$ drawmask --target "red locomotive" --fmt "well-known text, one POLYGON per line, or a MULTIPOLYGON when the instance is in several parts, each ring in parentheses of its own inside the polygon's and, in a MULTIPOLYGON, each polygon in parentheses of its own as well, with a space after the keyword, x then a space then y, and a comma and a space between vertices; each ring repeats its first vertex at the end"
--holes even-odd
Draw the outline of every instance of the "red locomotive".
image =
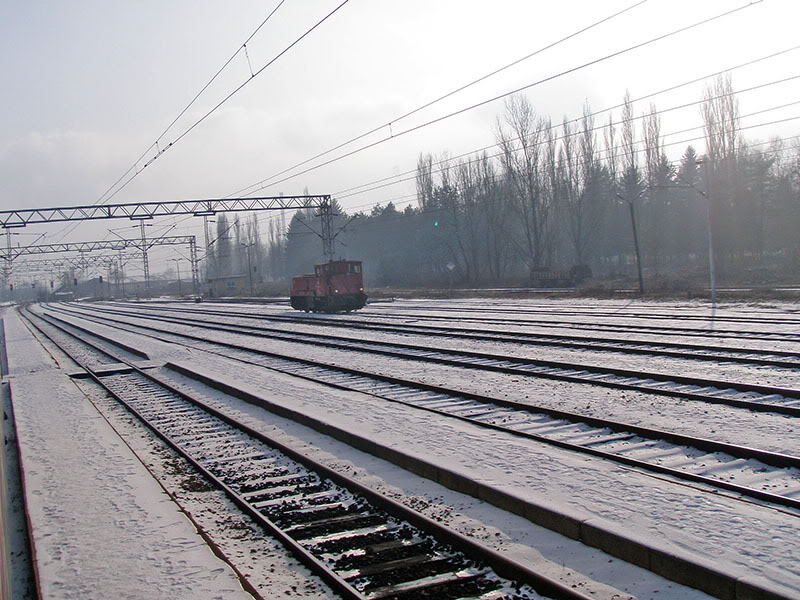
POLYGON ((292 307, 298 310, 318 312, 336 312, 356 310, 366 306, 367 296, 364 292, 363 282, 362 265, 361 261, 336 260, 321 264, 315 266, 315 273, 292 278, 290 302, 292 307))

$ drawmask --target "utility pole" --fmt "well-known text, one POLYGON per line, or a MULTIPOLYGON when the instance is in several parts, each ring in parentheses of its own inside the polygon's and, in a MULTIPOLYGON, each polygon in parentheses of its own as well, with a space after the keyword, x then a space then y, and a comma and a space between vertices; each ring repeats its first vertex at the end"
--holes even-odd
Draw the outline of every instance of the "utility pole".
POLYGON ((706 160, 695 160, 694 165, 704 165, 704 171, 705 191, 702 190, 693 183, 677 173, 677 177, 683 181, 687 186, 695 190, 697 196, 702 197, 705 201, 707 221, 707 234, 709 261, 709 272, 711 292, 712 310, 712 320, 716 302, 716 293, 715 264, 712 232, 711 197, 710 191, 711 185, 711 179, 708 172, 707 158, 706 160))
POLYGON ((178 293, 179 297, 182 297, 182 287, 180 271, 180 259, 176 258, 170 259, 170 260, 174 262, 175 262, 177 271, 178 287, 178 293))
POLYGON ((196 298, 199 294, 199 269, 198 265, 199 261, 197 255, 195 236, 190 237, 190 265, 192 276, 192 292, 196 298))
POLYGON ((640 294, 644 294, 644 288, 642 271, 640 253, 636 224, 634 208, 634 200, 625 198, 617 192, 616 196, 620 199, 628 203, 631 221, 637 269, 639 289, 640 294))
MULTIPOLYGON (((12 253, 11 230, 6 227, 6 250, 5 263, 3 266, 3 276, 6 285, 11 285, 10 281, 12 272, 12 253)), ((11 289, 11 298, 13 302, 13 286, 11 289)))
POLYGON ((323 252, 328 262, 333 261, 334 257, 334 237, 332 230, 332 208, 329 198, 321 203, 319 210, 321 221, 323 252))
POLYGON ((706 190, 704 196, 705 196, 707 213, 707 230, 709 261, 709 271, 711 290, 712 312, 715 308, 716 304, 716 288, 715 265, 712 231, 711 189, 711 179, 708 168, 708 159, 701 161, 697 161, 697 164, 703 164, 705 185, 706 190))
POLYGON ((120 296, 123 300, 125 296, 124 277, 123 262, 122 255, 122 251, 120 248, 119 252, 119 256, 118 261, 120 278, 121 290, 121 294, 120 296))
POLYGON ((241 243, 241 245, 245 247, 247 256, 248 266, 249 287, 250 291, 250 296, 252 297, 254 296, 252 276, 252 268, 251 263, 250 248, 255 245, 255 242, 248 243, 241 243))
POLYGON ((151 296, 150 289, 150 279, 148 255, 144 220, 140 222, 141 230, 141 234, 143 258, 143 266, 145 281, 145 294, 148 299, 151 296))
POLYGON ((208 227, 208 216, 204 214, 203 219, 203 225, 205 242, 204 246, 205 250, 206 266, 206 281, 212 277, 211 269, 210 248, 210 243, 208 227))

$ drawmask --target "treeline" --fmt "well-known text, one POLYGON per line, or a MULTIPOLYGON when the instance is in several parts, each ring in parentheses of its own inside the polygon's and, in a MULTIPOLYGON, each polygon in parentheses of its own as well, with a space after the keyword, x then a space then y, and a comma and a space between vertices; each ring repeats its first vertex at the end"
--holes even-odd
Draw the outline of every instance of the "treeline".
MULTIPOLYGON (((337 255, 364 261, 368 286, 470 285, 525 284, 544 270, 590 269, 598 277, 629 277, 636 271, 632 224, 636 225, 642 265, 647 277, 699 278, 708 271, 710 237, 720 280, 746 279, 749 272, 768 272, 781 281, 800 274, 800 146, 797 139, 759 144, 746 140, 741 132, 738 103, 729 78, 720 78, 706 89, 701 107, 706 151, 701 157, 690 144, 676 166, 667 157, 659 112, 652 104, 638 116, 627 94, 619 114, 599 123, 587 103, 580 118, 555 124, 546 116, 537 114, 525 96, 511 97, 494 126, 497 149, 472 156, 420 155, 416 175, 416 206, 400 210, 392 203, 350 216, 336 209, 337 255)), ((256 241, 255 252, 265 278, 279 280, 307 271, 322 259, 318 220, 309 212, 297 212, 289 223, 287 239, 273 226, 263 242, 256 223, 237 229, 235 237, 256 241)), ((218 269, 226 268, 220 246, 216 258, 218 269)))

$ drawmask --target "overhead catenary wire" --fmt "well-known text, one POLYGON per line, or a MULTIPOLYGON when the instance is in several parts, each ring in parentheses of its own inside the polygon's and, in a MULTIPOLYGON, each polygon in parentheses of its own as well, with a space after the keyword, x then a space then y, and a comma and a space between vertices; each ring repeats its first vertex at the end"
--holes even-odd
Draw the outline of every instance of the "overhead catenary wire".
MULTIPOLYGON (((379 206, 384 202, 393 202, 401 200, 411 203, 417 198, 417 193, 411 193, 386 200, 368 203, 356 206, 351 208, 355 209, 379 206)), ((795 121, 800 119, 800 117, 796 116, 751 125, 741 126, 737 129, 740 131, 795 121)), ((795 105, 800 104, 799 100, 740 115, 742 119, 795 105)), ((662 143, 661 148, 671 147, 703 140, 704 135, 682 139, 677 141, 662 143)), ((696 126, 666 133, 662 135, 662 139, 689 132, 695 130, 704 128, 703 124, 696 126)), ((779 141, 796 140, 796 136, 784 138, 774 138, 766 142, 757 143, 748 145, 748 149, 779 141)), ((357 195, 357 192, 343 196, 339 194, 333 194, 334 199, 339 200, 357 195)), ((597 159, 602 160, 609 149, 603 149, 598 151, 597 159)), ((363 191, 364 192, 372 191, 395 184, 391 183, 363 191)), ((633 153, 638 155, 645 152, 645 148, 637 148, 633 153)), ((622 143, 612 148, 618 150, 622 148, 622 143)), ((394 183, 403 183, 410 180, 408 178, 394 183)), ((637 140, 636 145, 642 144, 644 140, 637 140)), ((499 155, 488 156, 488 158, 497 158, 499 155)), ((554 139, 555 142, 563 138, 564 136, 554 139)), ((267 218, 273 217, 264 217, 264 219, 258 218, 260 222, 267 218)), ((782 151, 788 151, 792 148, 786 148, 782 151)), ((437 170, 432 173, 437 173, 442 170, 437 170)), ((570 136, 578 135, 578 133, 574 133, 570 136)), ((499 173, 495 178, 500 177, 499 173)), ((233 226, 231 225, 228 230, 233 226)))
MULTIPOLYGON (((765 55, 673 85, 663 89, 645 94, 630 101, 634 103, 653 98, 717 76, 757 64, 799 50, 800 45, 796 45, 765 55)), ((366 192, 397 184, 393 180, 415 174, 417 169, 412 169, 407 171, 334 192, 332 195, 339 200, 360 194, 357 190, 371 186, 366 192), (376 186, 376 184, 390 182, 383 186, 376 186)), ((734 91, 734 94, 744 93, 793 80, 800 76, 788 77, 734 91)), ((492 144, 450 157, 446 160, 452 161, 469 156, 497 147, 499 144, 492 144)), ((594 111, 586 116, 593 117, 619 109, 624 105, 621 103, 610 107, 594 111)), ((705 100, 701 100, 657 111, 656 114, 699 104, 705 100)), ((584 117, 582 116, 566 121, 570 124, 579 123, 584 117)), ((380 201, 354 207, 359 208, 378 205, 380 201)), ((274 215, 265 215, 259 222, 273 219, 274 215)), ((560 128, 562 123, 554 123, 548 129, 560 128)), ((592 128, 595 130, 604 128, 607 124, 592 128)), ((186 217, 178 222, 186 221, 192 217, 186 217)), ((442 161, 435 161, 434 165, 440 165, 442 161)), ((721 94, 713 98, 721 97, 728 94, 721 94)), ((410 181, 407 177, 400 182, 410 181)), ((673 135, 677 132, 664 135, 673 135)), ((775 107, 767 110, 775 110, 775 107)), ((512 138, 513 141, 520 138, 512 138)))
MULTIPOLYGON (((649 43, 653 43, 653 42, 675 34, 686 30, 691 28, 696 27, 709 22, 723 17, 753 5, 759 3, 764 0, 759 0, 749 4, 715 16, 693 24, 672 32, 647 41, 636 45, 624 50, 616 52, 612 55, 609 55, 600 59, 595 60, 582 66, 586 66, 589 64, 596 64, 596 62, 609 58, 611 56, 618 55, 623 52, 628 51, 632 49, 638 48, 649 43)), ((528 88, 532 86, 532 85, 536 85, 541 82, 537 82, 524 87, 528 88)), ((472 107, 468 107, 458 112, 463 112, 470 109, 472 107)), ((481 104, 492 101, 499 97, 494 98, 484 102, 481 104)), ((336 10, 342 7, 345 3, 344 2, 338 6, 336 10)), ((406 131, 399 134, 407 133, 411 131, 410 129, 406 131)), ((415 130, 426 124, 422 125, 412 129, 415 130)), ((578 68, 583 68, 581 67, 577 67, 569 71, 573 71, 578 68)), ((442 119, 447 117, 441 117, 434 122, 442 119)), ((551 76, 548 80, 552 78, 556 76, 551 76)), ((189 132, 187 130, 183 135, 189 132)), ((337 160, 344 157, 340 157, 335 160, 337 160)), ((322 166, 321 164, 317 166, 322 166)), ((632 8, 634 7, 629 7, 632 8)), ((313 167, 316 168, 318 167, 313 167)))
POLYGON ((135 170, 137 166, 146 155, 155 147, 159 153, 158 145, 177 122, 195 103, 200 97, 213 83, 240 53, 253 38, 264 26, 285 2, 287 0, 281 0, 275 7, 247 38, 233 53, 205 84, 201 88, 188 103, 166 127, 156 139, 110 187, 97 199, 96 203, 104 201, 106 195, 110 193, 130 172, 135 170))
MULTIPOLYGON (((349 2, 349 0, 343 0, 340 4, 320 19, 313 25, 244 81, 209 110, 196 120, 165 147, 158 149, 157 153, 140 168, 138 166, 141 160, 165 134, 158 138, 157 142, 151 145, 148 149, 120 179, 108 190, 101 197, 95 204, 102 204, 113 198, 133 181, 145 168, 153 163, 215 112, 235 95, 331 17, 349 2)), ((254 32, 236 53, 238 53, 255 34, 254 32)), ((272 15, 283 2, 282 2, 272 12, 265 21, 272 15)))
MULTIPOLYGON (((588 61, 504 93, 492 97, 440 116, 352 150, 267 184, 256 183, 246 187, 229 196, 236 195, 248 189, 247 194, 252 194, 266 188, 271 187, 344 159, 400 137, 489 104, 512 95, 576 72, 671 37, 716 21, 749 8, 760 3, 765 0, 754 0, 746 4, 701 20, 627 47, 588 61)), ((260 180, 266 182, 274 176, 260 180)))
MULTIPOLYGON (((752 2, 751 4, 753 4, 752 2)), ((182 219, 181 221, 183 221, 182 219)), ((188 217, 187 218, 188 220, 188 217)), ((185 220, 185 219, 184 218, 184 220, 185 220)))
MULTIPOLYGON (((800 116, 794 116, 776 120, 738 127, 737 130, 740 131, 753 129, 800 120, 800 116)), ((704 135, 683 139, 671 142, 662 143, 660 147, 662 149, 668 147, 687 144, 704 139, 704 135)), ((740 117, 744 118, 792 105, 800 104, 800 100, 779 106, 755 112, 740 117)), ((797 136, 785 138, 774 138, 765 142, 761 142, 749 145, 747 149, 763 145, 771 144, 777 140, 784 141, 798 139, 797 136)), ((703 125, 663 134, 662 138, 683 134, 693 130, 702 129, 703 125)), ((595 157, 599 162, 608 156, 604 156, 610 149, 601 149, 595 157)), ((644 148, 636 148, 633 153, 638 155, 646 151, 644 148)), ((618 150, 622 149, 624 144, 619 144, 611 149, 618 150)), ((375 206, 380 204, 380 202, 363 205, 361 207, 375 206)), ((636 140, 637 147, 642 144, 645 140, 636 140)), ((412 196, 416 197, 417 193, 399 197, 402 198, 412 196)), ((494 179, 503 175, 497 174, 494 179)), ((442 170, 431 172, 436 174, 442 170)), ((487 158, 495 158, 498 156, 491 156, 487 158)), ((782 151, 787 151, 791 148, 787 148, 782 151)), ((340 196, 336 199, 344 198, 340 196)))
MULTIPOLYGON (((631 100, 632 103, 640 102, 705 80, 768 60, 800 49, 800 44, 789 48, 754 59, 738 65, 721 70, 654 92, 649 93, 631 100)), ((340 194, 352 191, 360 188, 414 173, 415 169, 401 173, 339 191, 340 194)), ((623 107, 624 102, 610 107, 594 111, 585 116, 593 118, 604 113, 608 113, 623 107)), ((495 147, 499 144, 493 144, 451 157, 450 160, 456 160, 477 152, 481 152, 495 147)), ((584 117, 583 115, 566 121, 569 125, 579 123, 584 117)), ((556 123, 549 128, 558 127, 562 124, 556 123)), ((783 82, 780 80, 766 85, 783 82)), ((520 138, 514 138, 509 141, 515 141, 520 138)))
MULTIPOLYGON (((106 198, 128 174, 137 170, 137 166, 146 155, 155 147, 157 152, 161 152, 159 145, 161 141, 178 121, 195 103, 199 98, 213 83, 231 63, 246 45, 264 26, 284 3, 287 0, 281 0, 276 6, 224 63, 209 80, 194 96, 189 102, 167 126, 153 143, 149 145, 124 173, 116 180, 97 198, 93 204, 100 204, 112 198, 121 188, 106 198)), ((73 231, 78 226, 77 225, 65 226, 61 233, 61 239, 73 231)))
MULTIPOLYGON (((719 70, 640 96, 630 101, 634 103, 653 98, 717 76, 754 65, 799 50, 800 45, 795 45, 790 47, 774 52, 719 70)), ((391 180, 415 174, 417 169, 412 169, 404 172, 341 190, 332 194, 337 200, 357 195, 361 192, 349 193, 370 186, 369 191, 392 185, 391 180), (384 186, 376 186, 375 184, 387 182, 391 182, 384 186)), ((734 91, 733 94, 742 93, 785 82, 796 78, 798 76, 792 76, 763 84, 752 86, 743 90, 734 91)), ((446 160, 452 161, 456 160, 497 147, 498 143, 486 146, 450 157, 446 160)), ((621 103, 610 107, 594 111, 586 116, 595 117, 620 108, 625 104, 621 103)), ((701 100, 656 112, 661 112, 698 104, 704 102, 701 100)), ((579 123, 584 117, 582 116, 565 121, 570 124, 579 123)), ((554 123, 547 129, 553 129, 563 126, 559 123, 554 123)), ((257 219, 261 222, 274 218, 272 215, 257 219)), ((381 203, 377 202, 355 207, 368 206, 374 206, 381 203)), ((444 161, 435 161, 434 165, 440 164, 444 161)), ((592 129, 603 129, 604 125, 592 129)), ((409 181, 408 177, 402 181, 409 181)), ((520 138, 511 138, 512 141, 520 138)))
POLYGON ((391 128, 399 122, 467 89, 561 44, 624 14, 646 3, 649 0, 641 0, 633 4, 611 14, 517 59, 454 89, 363 133, 357 135, 339 144, 256 183, 232 193, 231 196, 242 194, 252 187, 257 186, 307 164, 384 129, 389 129, 391 134, 391 128))
MULTIPOLYGON (((396 196, 387 200, 376 202, 366 203, 352 208, 371 208, 378 207, 385 202, 386 204, 391 203, 396 206, 404 204, 410 204, 416 201, 418 196, 416 192, 412 193, 396 196)), ((775 142, 798 141, 798 136, 791 136, 793 137, 775 138, 769 140, 748 145, 748 149, 774 144, 775 142)), ((424 214, 430 216, 434 216, 451 209, 438 207, 436 208, 426 208, 424 214)), ((396 216, 388 217, 383 217, 381 223, 389 222, 406 218, 406 216, 401 210, 396 216)), ((676 145, 694 141, 703 137, 697 137, 664 144, 664 146, 676 145)), ((775 151, 780 153, 797 150, 796 148, 785 147, 775 151)), ((494 182, 505 176, 501 173, 497 173, 490 181, 494 182)), ((637 155, 646 151, 641 148, 634 151, 637 155)), ((767 125, 767 123, 749 126, 751 128, 767 125)), ((674 132, 664 135, 672 135, 680 132, 674 132)), ((794 117, 797 121, 800 117, 794 117)), ((640 139, 637 143, 641 143, 640 139)), ((460 187, 456 184, 456 188, 460 187)))
MULTIPOLYGON (((417 200, 418 194, 414 192, 382 201, 367 203, 353 207, 355 209, 379 206, 384 202, 401 203, 409 204, 417 200)), ((738 127, 739 131, 749 130, 776 124, 800 120, 800 115, 787 118, 738 127)), ((794 105, 800 104, 799 100, 742 115, 739 118, 746 118, 794 105)), ((662 143, 661 148, 687 144, 704 139, 703 135, 671 142, 662 143)), ((774 138, 768 141, 748 145, 748 149, 771 144, 777 141, 797 140, 796 136, 784 138, 774 138)), ((678 135, 694 130, 701 129, 703 125, 692 127, 663 134, 662 138, 678 135)), ((602 160, 607 149, 598 150, 597 160, 602 160)), ((426 213, 435 214, 446 209, 426 209, 426 213)), ((638 155, 645 152, 645 148, 637 148, 633 153, 638 155)), ((501 173, 497 173, 491 180, 495 181, 505 176, 501 173)), ((636 146, 642 145, 644 139, 636 140, 636 146)), ((618 144, 614 149, 621 149, 623 144, 618 144)), ((781 152, 792 150, 792 148, 783 148, 781 152)), ((343 197, 334 195, 335 199, 340 199, 343 197)), ((223 235, 234 226, 232 224, 223 235)), ((402 218, 401 214, 396 218, 402 218)))
MULTIPOLYGON (((336 197, 340 199, 351 197, 363 193, 415 179, 416 168, 402 173, 336 192, 336 197)), ((800 75, 796 75, 749 87, 742 90, 716 95, 711 98, 716 99, 757 90, 794 80, 800 79, 800 75)), ((499 142, 472 151, 432 163, 434 165, 449 163, 466 157, 475 155, 500 146, 499 142)), ((702 104, 706 99, 700 100, 646 113, 648 116, 661 114, 702 104)), ((769 111, 776 110, 797 104, 797 102, 788 103, 746 115, 742 115, 742 118, 769 111)), ((593 112, 586 116, 592 117, 615 110, 618 106, 593 112)), ((602 130, 608 127, 610 123, 605 122, 591 128, 590 131, 602 130)), ((556 123, 547 127, 542 131, 551 131, 563 127, 563 124, 556 123)), ((574 132, 570 134, 557 137, 555 141, 563 140, 567 137, 577 136, 582 132, 574 132)), ((576 123, 584 118, 580 118, 566 121, 569 124, 576 123)), ((610 124, 615 126, 621 124, 625 121, 617 121, 610 124)), ((519 140, 519 137, 510 138, 511 142, 519 140)), ((494 158, 502 154, 490 155, 490 158, 494 158)), ((466 162, 473 162, 479 158, 466 162)))
MULTIPOLYGON (((345 195, 341 192, 332 194, 339 200, 378 189, 405 182, 415 177, 403 179, 366 189, 362 189, 345 195)), ((757 85, 741 90, 726 93, 712 97, 717 98, 733 94, 744 93, 798 78, 800 75, 780 79, 773 81, 757 85)), ((776 110, 797 104, 799 102, 790 102, 776 106, 746 114, 740 116, 740 118, 747 118, 770 111, 776 110)), ((703 102, 706 100, 701 100, 656 111, 648 114, 659 114, 695 105, 703 102)), ((663 137, 667 137, 702 128, 703 125, 664 134, 663 137)), ((177 220, 171 225, 164 226, 169 230, 193 217, 189 216, 177 220)), ((674 143, 665 144, 665 146, 671 146, 681 143, 691 142, 703 138, 699 137, 674 143)), ((756 125, 752 127, 765 126, 771 124, 793 120, 795 118, 756 125)), ((372 182, 350 188, 344 191, 356 190, 376 182, 372 182)), ((230 224, 226 230, 222 232, 223 236, 235 226, 235 222, 230 224)), ((592 128, 593 131, 605 128, 607 124, 603 124, 592 128)), ((592 114, 595 115, 613 110, 614 106, 612 109, 606 109, 592 114)), ((265 216, 264 218, 257 218, 258 222, 263 222, 263 220, 270 217, 265 216)), ((550 129, 556 128, 561 126, 559 123, 550 127, 550 129)), ((483 148, 484 150, 492 147, 496 147, 497 143, 493 145, 483 148)), ((556 141, 563 139, 565 136, 561 136, 553 140, 556 141)), ((475 153, 473 152, 463 154, 461 157, 470 155, 475 153)), ((381 202, 368 204, 363 206, 373 206, 381 202)), ((218 235, 210 245, 212 245, 219 239, 218 235)), ((489 158, 496 158, 501 155, 491 155, 489 158)), ((579 132, 575 132, 569 135, 574 136, 579 134, 579 132)), ((649 94, 644 97, 651 97, 655 94, 649 94)), ((410 171, 403 174, 413 173, 415 171, 410 171)), ((459 157, 454 157, 448 160, 453 160, 459 157)), ((441 172, 438 170, 432 172, 435 173, 441 172)), ((439 164, 443 161, 440 161, 434 164, 439 164)), ((121 229, 125 229, 133 226, 129 226, 121 229)), ((205 258, 206 254, 199 258, 205 258)), ((749 129, 749 126, 742 129, 749 129)), ((617 150, 621 147, 617 145, 617 150)), ((618 125, 620 122, 614 123, 618 125)), ((381 182, 384 180, 377 180, 381 182)))

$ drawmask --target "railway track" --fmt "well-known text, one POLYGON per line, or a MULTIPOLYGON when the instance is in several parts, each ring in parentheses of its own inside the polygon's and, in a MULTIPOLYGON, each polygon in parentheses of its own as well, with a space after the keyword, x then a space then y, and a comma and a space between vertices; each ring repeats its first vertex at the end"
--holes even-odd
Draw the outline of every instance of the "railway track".
MULTIPOLYGON (((405 305, 402 310, 440 311, 445 312, 451 311, 481 313, 496 313, 505 312, 511 309, 516 314, 542 314, 560 316, 580 316, 656 320, 708 321, 712 318, 707 314, 693 314, 679 311, 669 312, 649 312, 645 313, 624 311, 620 310, 612 311, 597 309, 587 309, 546 306, 535 308, 530 305, 521 306, 511 306, 506 304, 496 307, 478 307, 474 306, 440 307, 405 305)), ((725 314, 715 314, 713 318, 715 322, 750 323, 800 325, 800 318, 771 316, 740 316, 725 314)))
MULTIPOLYGON (((426 598, 471 598, 485 600, 533 600, 544 597, 574 600, 585 600, 589 597, 475 542, 264 435, 240 423, 177 388, 168 381, 116 356, 129 367, 128 372, 103 374, 84 360, 86 349, 80 358, 72 357, 93 380, 129 410, 249 516, 345 598, 356 600, 410 600, 426 598)), ((77 342, 100 356, 108 353, 92 342, 42 316, 25 313, 24 318, 67 355, 77 342)))
POLYGON ((641 427, 502 399, 467 393, 461 391, 283 355, 237 344, 210 340, 201 336, 167 331, 147 326, 127 324, 121 327, 140 334, 144 328, 155 338, 211 352, 222 356, 343 389, 369 394, 414 408, 454 418, 477 425, 659 474, 795 509, 800 509, 800 457, 793 456, 641 427))
MULTIPOLYGON (((796 389, 706 379, 676 375, 637 371, 626 369, 552 361, 525 359, 512 356, 471 352, 399 343, 356 340, 339 336, 271 330, 265 327, 211 323, 198 319, 155 315, 143 312, 110 311, 117 315, 239 334, 251 334, 266 338, 350 351, 365 352, 391 357, 529 377, 534 377, 614 388, 733 406, 761 412, 772 412, 796 417, 800 416, 800 390, 796 389)), ((53 309, 75 315, 85 315, 85 312, 59 308, 53 309)), ((106 316, 107 321, 121 326, 126 322, 106 316)))
MULTIPOLYGON (((715 329, 695 327, 679 327, 671 326, 623 324, 558 321, 554 320, 552 315, 547 319, 529 319, 491 316, 483 317, 470 317, 459 314, 458 320, 482 325, 493 324, 507 326, 526 326, 550 329, 560 329, 655 335, 688 337, 746 339, 772 342, 777 341, 796 342, 798 333, 794 332, 778 332, 725 329, 715 329)), ((407 314, 403 314, 404 306, 398 311, 382 316, 399 319, 417 318, 426 320, 451 322, 454 318, 449 315, 415 314, 413 307, 407 314)), ((460 312, 460 309, 452 308, 436 309, 419 307, 419 311, 426 310, 434 312, 460 312)))
MULTIPOLYGON (((440 312, 456 312, 460 323, 467 322, 479 325, 525 326, 546 329, 572 329, 589 332, 593 331, 688 338, 697 337, 701 338, 744 339, 772 342, 778 341, 797 342, 798 332, 779 332, 721 329, 717 330, 699 327, 647 326, 619 323, 599 323, 558 321, 553 319, 562 313, 548 313, 549 319, 525 319, 495 316, 489 317, 471 317, 461 314, 460 308, 444 307, 409 307, 408 315, 403 312, 407 307, 394 308, 392 312, 381 313, 376 308, 379 304, 373 304, 377 318, 397 321, 406 325, 409 319, 432 321, 441 321, 452 325, 454 317, 448 314, 429 314, 440 312), (415 311, 428 311, 428 314, 415 313, 415 311)), ((279 317, 285 320, 315 323, 319 321, 346 322, 353 320, 352 315, 341 319, 331 319, 317 315, 308 316, 298 315, 279 317)), ((116 301, 108 305, 141 308, 141 304, 116 301)), ((205 311, 209 309, 197 309, 168 307, 172 311, 205 311)), ((231 315, 231 311, 217 311, 223 315, 231 315)), ((473 307, 471 312, 488 310, 473 307)), ((566 336, 569 338, 586 339, 578 336, 566 336)), ((619 313, 610 316, 621 317, 619 313)), ((266 318, 262 313, 258 316, 266 318)), ((675 345, 669 341, 670 346, 675 345)))
POLYGON ((317 317, 293 317, 235 312, 170 307, 164 310, 174 313, 185 313, 197 315, 206 315, 285 323, 294 323, 397 334, 434 336, 451 339, 464 339, 547 347, 551 347, 668 357, 702 361, 722 362, 790 368, 800 368, 800 353, 773 349, 769 351, 751 348, 734 348, 704 344, 662 343, 647 341, 634 341, 617 338, 592 338, 564 335, 548 335, 525 332, 510 333, 500 330, 408 324, 393 324, 364 320, 317 317))

